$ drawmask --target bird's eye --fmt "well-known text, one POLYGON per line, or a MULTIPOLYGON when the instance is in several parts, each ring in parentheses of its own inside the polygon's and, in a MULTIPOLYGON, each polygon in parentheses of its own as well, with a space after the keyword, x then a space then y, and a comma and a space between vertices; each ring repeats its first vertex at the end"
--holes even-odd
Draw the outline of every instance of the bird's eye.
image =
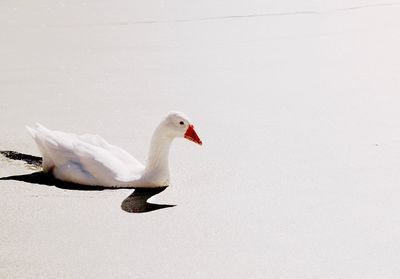
POLYGON ((184 125, 184 122, 182 121, 181 120, 179 124, 181 125, 184 125))

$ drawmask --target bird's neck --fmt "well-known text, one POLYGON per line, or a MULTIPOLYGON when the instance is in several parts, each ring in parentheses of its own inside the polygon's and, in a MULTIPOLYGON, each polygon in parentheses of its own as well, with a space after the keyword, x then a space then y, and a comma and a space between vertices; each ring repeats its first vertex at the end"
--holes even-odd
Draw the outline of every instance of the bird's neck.
POLYGON ((163 183, 168 184, 169 180, 169 152, 170 148, 173 138, 166 136, 164 132, 163 134, 162 127, 158 126, 156 129, 152 137, 147 164, 145 170, 145 177, 150 181, 158 184, 163 183))

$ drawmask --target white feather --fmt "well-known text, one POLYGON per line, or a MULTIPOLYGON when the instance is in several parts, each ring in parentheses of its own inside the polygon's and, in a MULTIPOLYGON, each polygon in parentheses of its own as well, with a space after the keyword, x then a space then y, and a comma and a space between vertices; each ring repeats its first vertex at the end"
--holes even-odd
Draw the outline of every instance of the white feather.
POLYGON ((150 149, 149 160, 147 167, 143 165, 122 148, 112 145, 99 136, 90 134, 80 135, 51 130, 38 123, 35 128, 26 127, 35 141, 43 157, 43 171, 52 173, 58 179, 70 182, 87 185, 98 185, 112 187, 157 187, 169 185, 169 175, 168 156, 171 143, 174 137, 183 136, 187 128, 177 124, 185 120, 188 127, 190 120, 186 119, 184 115, 175 112, 170 114, 159 125, 154 133, 150 149))

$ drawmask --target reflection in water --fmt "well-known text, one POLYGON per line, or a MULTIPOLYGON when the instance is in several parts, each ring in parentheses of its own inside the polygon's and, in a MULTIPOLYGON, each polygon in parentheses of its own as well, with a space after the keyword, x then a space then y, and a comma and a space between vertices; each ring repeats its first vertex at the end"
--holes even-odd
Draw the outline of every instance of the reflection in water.
MULTIPOLYGON (((4 177, 1 177, 0 180, 13 180, 49 186, 54 186, 63 189, 85 191, 117 190, 122 188, 118 188, 99 186, 91 186, 78 184, 62 181, 57 179, 50 173, 46 173, 42 171, 20 175, 16 175, 4 177)), ((158 204, 148 203, 147 200, 153 196, 160 193, 168 187, 161 187, 159 188, 138 188, 128 197, 122 202, 121 207, 124 211, 132 213, 142 213, 175 206, 176 205, 158 204)), ((36 169, 41 168, 42 158, 13 151, 0 151, 0 154, 9 159, 26 162, 28 168, 32 168, 36 169)))

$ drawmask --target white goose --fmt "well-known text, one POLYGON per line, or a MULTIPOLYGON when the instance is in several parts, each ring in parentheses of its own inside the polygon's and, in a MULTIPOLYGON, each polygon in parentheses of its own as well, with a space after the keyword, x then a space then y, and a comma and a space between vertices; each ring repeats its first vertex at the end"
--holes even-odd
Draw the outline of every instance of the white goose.
POLYGON ((174 138, 183 137, 196 143, 202 145, 201 141, 196 132, 192 123, 187 116, 180 112, 171 112, 161 122, 155 130, 152 137, 147 166, 143 165, 122 148, 110 144, 99 136, 87 134, 83 135, 77 135, 50 130, 39 124, 35 128, 27 127, 43 156, 42 166, 44 172, 52 172, 56 178, 64 181, 86 185, 96 185, 110 187, 130 187, 134 188, 145 187, 161 187, 169 185, 169 164, 168 159, 170 146, 174 138))

